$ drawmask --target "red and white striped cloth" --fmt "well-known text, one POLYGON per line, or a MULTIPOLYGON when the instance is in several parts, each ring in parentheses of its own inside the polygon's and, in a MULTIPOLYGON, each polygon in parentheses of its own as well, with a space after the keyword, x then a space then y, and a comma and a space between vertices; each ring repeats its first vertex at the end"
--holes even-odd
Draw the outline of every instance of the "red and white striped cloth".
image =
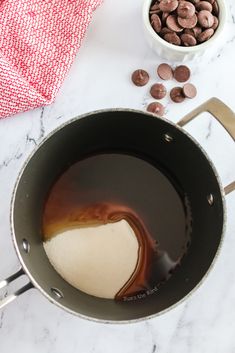
POLYGON ((0 0, 0 119, 13 114, 49 104, 53 102, 58 91, 75 57, 92 17, 92 13, 102 0, 0 0))

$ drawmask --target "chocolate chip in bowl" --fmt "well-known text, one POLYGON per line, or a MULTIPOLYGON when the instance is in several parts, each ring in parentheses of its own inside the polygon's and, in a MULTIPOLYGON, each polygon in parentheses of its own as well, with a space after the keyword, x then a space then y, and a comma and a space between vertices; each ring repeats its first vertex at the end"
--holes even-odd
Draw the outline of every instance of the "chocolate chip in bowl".
POLYGON ((211 12, 210 12, 206 10, 202 10, 198 13, 197 18, 198 22, 201 27, 204 28, 211 28, 214 24, 214 17, 211 12))
POLYGON ((177 13, 180 18, 184 18, 187 19, 192 18, 195 14, 195 7, 191 2, 185 1, 180 1, 177 8, 177 13))
MULTIPOLYGON (((212 5, 209 1, 200 0, 194 4, 190 1, 166 0, 154 0, 150 10, 150 18, 151 24, 156 33, 158 33, 161 37, 161 31, 163 23, 166 23, 167 28, 172 32, 164 34, 162 38, 174 45, 190 46, 194 46, 202 42, 197 42, 197 37, 195 36, 193 31, 189 34, 186 30, 198 27, 202 30, 214 27, 215 22, 219 24, 217 6, 214 11, 212 5), (157 8, 157 13, 152 13, 151 8, 157 8), (179 40, 178 34, 182 32, 179 40), (177 37, 174 35, 177 34, 177 37)), ((211 37, 206 36, 202 36, 207 40, 211 37)), ((214 4, 218 0, 215 0, 214 4)))
POLYGON ((178 16, 177 20, 179 25, 182 27, 182 31, 186 29, 190 29, 194 28, 197 24, 198 20, 198 18, 196 14, 195 14, 191 17, 187 18, 183 18, 179 16, 178 16))
POLYGON ((197 10, 197 11, 206 10, 210 12, 211 14, 213 7, 212 9, 212 4, 208 1, 199 1, 199 2, 195 4, 195 6, 197 10))
POLYGON ((172 33, 168 33, 164 36, 164 40, 170 43, 170 44, 174 44, 175 45, 180 46, 181 42, 181 40, 179 36, 174 32, 170 32, 172 33))
POLYGON ((213 36, 214 32, 215 31, 211 28, 209 28, 207 29, 198 35, 198 40, 200 43, 204 42, 208 40, 213 36))
POLYGON ((197 41, 194 35, 189 33, 183 33, 181 36, 181 41, 184 46, 193 46, 197 44, 197 41))
POLYGON ((208 52, 207 48, 214 43, 214 49, 216 44, 223 44, 222 36, 225 32, 225 25, 227 14, 225 0, 148 0, 144 0, 144 26, 148 41, 153 49, 158 53, 161 58, 165 58, 171 61, 182 61, 192 59, 208 52))

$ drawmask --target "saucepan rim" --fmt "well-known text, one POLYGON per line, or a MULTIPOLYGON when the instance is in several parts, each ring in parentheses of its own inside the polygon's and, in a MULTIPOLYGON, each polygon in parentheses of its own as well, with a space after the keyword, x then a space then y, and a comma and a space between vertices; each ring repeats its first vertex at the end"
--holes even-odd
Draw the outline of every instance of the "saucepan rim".
POLYGON ((24 272, 28 277, 35 289, 38 289, 49 301, 68 312, 79 317, 90 321, 108 324, 113 324, 136 323, 154 318, 166 313, 181 304, 203 284, 214 266, 221 249, 223 243, 227 220, 227 212, 226 207, 225 194, 220 177, 212 161, 206 152, 196 139, 183 128, 171 121, 163 117, 161 118, 157 118, 154 114, 137 109, 123 108, 113 108, 109 109, 105 109, 92 111, 75 117, 69 120, 57 127, 46 136, 30 154, 25 161, 17 177, 14 187, 11 200, 10 209, 10 217, 11 235, 14 247, 24 272), (216 177, 220 191, 223 211, 223 226, 220 239, 220 242, 215 255, 211 264, 203 277, 193 289, 189 292, 183 298, 167 308, 157 313, 135 319, 125 320, 110 320, 100 319, 82 314, 76 311, 70 309, 66 306, 62 304, 51 295, 50 295, 41 288, 40 284, 36 281, 31 273, 30 268, 26 265, 22 256, 21 255, 16 238, 14 222, 14 209, 16 194, 23 174, 33 156, 37 154, 38 150, 55 134, 67 126, 78 120, 86 118, 90 116, 96 116, 105 113, 113 113, 116 112, 127 112, 140 114, 154 119, 159 119, 173 126, 186 136, 199 148, 201 152, 206 158, 216 177))

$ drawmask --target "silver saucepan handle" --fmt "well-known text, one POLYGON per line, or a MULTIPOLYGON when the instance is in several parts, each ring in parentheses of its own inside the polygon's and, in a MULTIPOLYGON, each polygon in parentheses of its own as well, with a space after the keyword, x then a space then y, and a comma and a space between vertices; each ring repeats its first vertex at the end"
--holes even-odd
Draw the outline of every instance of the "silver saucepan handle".
MULTIPOLYGON (((208 112, 212 114, 224 128, 225 128, 235 142, 235 113, 227 106, 221 101, 219 99, 215 98, 211 98, 211 99, 207 101, 188 114, 177 123, 178 125, 182 127, 184 126, 195 118, 200 114, 204 112, 208 112)), ((226 195, 235 190, 235 181, 230 184, 226 186, 224 190, 226 195)))
MULTIPOLYGON (((34 287, 33 286, 31 282, 27 283, 27 284, 20 288, 18 290, 11 294, 7 295, 1 300, 0 298, 0 310, 19 296, 30 289, 34 287)), ((8 284, 9 284, 17 279, 23 275, 25 275, 25 274, 22 268, 6 279, 0 282, 0 290, 8 286, 8 284)))

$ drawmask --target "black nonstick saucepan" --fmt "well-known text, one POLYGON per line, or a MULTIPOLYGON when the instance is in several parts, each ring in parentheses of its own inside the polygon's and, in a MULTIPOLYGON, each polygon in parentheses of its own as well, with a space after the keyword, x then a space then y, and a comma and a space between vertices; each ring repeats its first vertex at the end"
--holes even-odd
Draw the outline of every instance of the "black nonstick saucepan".
POLYGON ((218 253, 223 236, 226 222, 225 195, 235 190, 235 182, 223 188, 214 166, 199 144, 184 130, 183 126, 203 112, 208 111, 221 123, 234 140, 235 138, 235 114, 225 105, 214 97, 199 107, 175 124, 165 119, 157 118, 151 114, 133 110, 121 109, 107 110, 95 112, 73 119, 57 129, 44 140, 27 161, 17 180, 12 199, 11 210, 11 222, 13 242, 21 264, 21 269, 16 273, 0 283, 1 289, 22 275, 28 276, 29 280, 27 285, 0 301, 0 309, 30 288, 36 288, 52 302, 69 312, 85 318, 111 323, 136 321, 156 316, 174 306, 188 296, 201 282, 211 268, 218 253), (153 165, 160 165, 162 171, 166 170, 168 175, 180 185, 187 195, 191 204, 192 220, 192 239, 187 254, 180 265, 169 280, 154 294, 138 302, 117 302, 113 300, 96 298, 81 292, 70 285, 60 277, 50 264, 44 251, 41 238, 41 226, 42 210, 46 195, 54 180, 68 165, 83 157, 101 151, 123 151, 140 155, 152 161, 153 165))

